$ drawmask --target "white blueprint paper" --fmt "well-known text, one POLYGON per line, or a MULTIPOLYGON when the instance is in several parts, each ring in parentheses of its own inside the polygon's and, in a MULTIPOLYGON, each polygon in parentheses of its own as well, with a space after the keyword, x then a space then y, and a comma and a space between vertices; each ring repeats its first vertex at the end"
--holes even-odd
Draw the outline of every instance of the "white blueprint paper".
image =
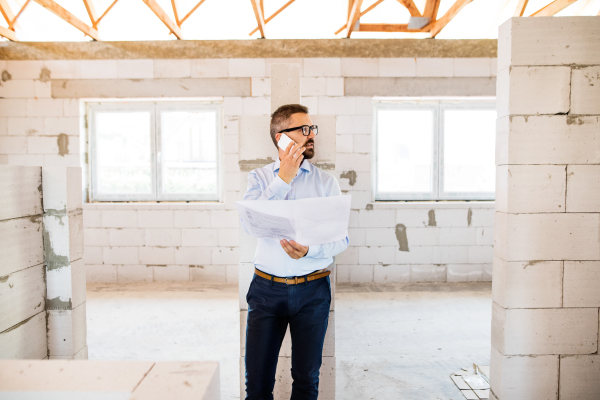
POLYGON ((293 240, 300 244, 307 246, 332 242, 344 239, 348 234, 348 229, 351 199, 351 195, 320 197, 296 200, 275 200, 263 201, 259 200, 247 201, 237 201, 236 203, 242 222, 251 235, 260 238, 284 239, 293 240))

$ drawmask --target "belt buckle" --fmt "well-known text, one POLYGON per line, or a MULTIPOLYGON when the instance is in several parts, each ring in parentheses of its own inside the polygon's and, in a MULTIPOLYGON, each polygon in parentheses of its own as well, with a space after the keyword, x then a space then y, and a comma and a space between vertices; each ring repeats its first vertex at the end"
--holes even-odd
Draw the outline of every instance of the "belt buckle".
POLYGON ((298 284, 298 279, 299 278, 295 277, 293 279, 294 282, 292 283, 288 283, 288 279, 290 279, 286 277, 285 279, 285 283, 288 285, 294 284, 298 284))

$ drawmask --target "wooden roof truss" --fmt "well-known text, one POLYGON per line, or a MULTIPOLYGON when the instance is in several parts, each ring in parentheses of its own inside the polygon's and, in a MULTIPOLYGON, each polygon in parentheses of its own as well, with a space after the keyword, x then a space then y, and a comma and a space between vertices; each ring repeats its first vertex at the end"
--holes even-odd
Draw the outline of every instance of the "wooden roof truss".
MULTIPOLYGON (((365 32, 416 32, 429 33, 429 37, 434 38, 466 6, 476 0, 456 0, 444 15, 438 18, 438 12, 441 0, 427 0, 422 14, 412 0, 395 0, 407 9, 411 16, 408 24, 391 24, 361 23, 359 19, 386 0, 377 0, 361 12, 363 0, 348 0, 348 12, 345 24, 336 31, 336 35, 345 30, 345 37, 349 39, 354 31, 365 32)), ((17 20, 31 1, 34 1, 95 40, 100 40, 98 28, 100 22, 119 0, 113 0, 108 8, 100 14, 95 7, 94 0, 82 0, 93 25, 89 26, 53 0, 24 0, 20 9, 15 13, 10 7, 7 0, 0 0, 0 12, 8 24, 8 28, 0 26, 0 36, 13 41, 18 41, 15 29, 18 25, 17 20)), ((179 39, 183 39, 181 25, 207 0, 199 0, 193 8, 184 15, 178 0, 171 0, 175 21, 172 20, 158 4, 156 0, 142 0, 169 30, 173 34, 179 39)), ((250 0, 257 23, 257 27, 249 33, 251 37, 255 32, 260 31, 261 38, 265 38, 265 25, 296 1, 289 0, 269 17, 265 19, 264 10, 264 0, 250 0)), ((552 16, 578 1, 589 3, 589 0, 554 0, 542 8, 534 12, 529 16, 552 16)), ((524 16, 529 0, 519 0, 514 15, 518 17, 524 16)))
MULTIPOLYGON (((396 0, 407 9, 411 16, 411 21, 407 24, 378 24, 370 23, 360 24, 360 18, 385 0, 378 0, 361 12, 362 0, 348 0, 349 4, 349 10, 346 24, 338 29, 335 33, 336 35, 346 29, 346 38, 350 38, 353 31, 365 32, 416 32, 429 33, 429 37, 435 38, 462 9, 474 0, 456 0, 444 15, 438 19, 438 12, 441 0, 427 0, 422 15, 412 0, 396 0)), ((541 9, 531 14, 530 16, 552 16, 572 4, 581 0, 555 0, 541 9)), ((523 16, 529 0, 519 0, 514 16, 523 16)))

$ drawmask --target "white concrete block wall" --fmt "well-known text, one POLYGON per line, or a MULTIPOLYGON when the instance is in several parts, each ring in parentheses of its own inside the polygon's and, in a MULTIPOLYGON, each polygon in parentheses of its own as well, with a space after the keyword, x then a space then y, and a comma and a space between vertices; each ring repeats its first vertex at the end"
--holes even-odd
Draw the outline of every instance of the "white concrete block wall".
MULTIPOLYGON (((349 249, 338 257, 337 275, 341 282, 468 281, 490 280, 492 267, 493 203, 418 203, 372 204, 371 181, 373 98, 368 96, 344 96, 345 78, 434 77, 495 77, 496 58, 430 58, 189 59, 6 61, 6 71, 11 77, 0 90, 0 163, 16 165, 79 166, 85 161, 86 133, 81 132, 82 118, 78 98, 53 98, 51 90, 52 79, 105 81, 119 79, 183 79, 216 78, 246 79, 250 89, 248 97, 227 96, 223 98, 224 124, 223 130, 224 204, 196 203, 84 203, 85 258, 88 281, 124 281, 204 280, 223 283, 237 283, 238 222, 235 201, 240 199, 246 187, 240 180, 238 138, 240 116, 269 114, 270 108, 271 64, 296 62, 300 67, 301 102, 309 107, 312 114, 336 116, 336 176, 343 192, 353 196, 349 249), (405 225, 409 251, 400 250, 396 230, 398 224, 405 225), (435 213, 436 225, 429 225, 429 210, 435 213)), ((586 125, 571 124, 572 129, 584 130, 586 125)), ((591 146, 584 146, 580 151, 592 153, 591 146)), ((588 130, 580 135, 593 136, 588 130)))
POLYGON ((600 299, 598 295, 600 252, 600 210, 598 199, 599 180, 597 144, 600 140, 597 74, 600 69, 599 53, 591 50, 600 40, 599 17, 567 17, 563 18, 513 18, 499 28, 498 125, 496 154, 497 174, 494 250, 491 375, 491 397, 500 400, 521 398, 562 400, 578 398, 593 399, 600 397, 600 370, 597 365, 600 299))

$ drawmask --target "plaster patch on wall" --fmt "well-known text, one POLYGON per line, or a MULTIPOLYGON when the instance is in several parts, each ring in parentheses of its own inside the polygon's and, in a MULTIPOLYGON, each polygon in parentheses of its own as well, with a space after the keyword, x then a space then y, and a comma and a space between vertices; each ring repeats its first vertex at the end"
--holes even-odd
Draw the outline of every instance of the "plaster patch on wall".
MULTIPOLYGON (((50 233, 47 228, 46 224, 44 224, 43 231, 44 254, 44 258, 47 271, 49 271, 62 268, 70 265, 69 259, 68 255, 59 255, 54 251, 53 244, 50 238, 50 233)), ((66 205, 63 210, 51 210, 53 209, 46 210, 44 217, 52 218, 53 217, 58 219, 60 225, 64 226, 63 218, 67 216, 66 205)))
POLYGON ((340 177, 341 178, 345 178, 349 180, 349 185, 352 186, 356 183, 357 175, 355 171, 353 170, 349 170, 351 171, 346 171, 341 174, 340 177))
POLYGON ((6 70, 3 70, 1 76, 1 80, 4 82, 11 80, 12 78, 11 74, 6 70))
POLYGON ((51 299, 46 299, 46 310, 72 310, 72 302, 70 297, 67 301, 61 300, 59 296, 56 297, 51 299))
POLYGON ((576 116, 568 115, 567 118, 566 123, 567 121, 567 125, 583 125, 585 122, 583 118, 578 116, 576 116))
POLYGON ((9 277, 9 275, 4 276, 0 277, 0 283, 4 283, 8 281, 9 277))
POLYGON ((428 222, 428 226, 438 226, 436 225, 435 214, 435 210, 431 209, 428 213, 429 220, 428 222))
POLYGON ((68 148, 69 140, 67 135, 63 133, 60 133, 57 139, 57 142, 59 150, 59 155, 64 157, 64 156, 68 154, 68 148))
POLYGON ((470 208, 468 209, 467 218, 468 226, 471 226, 472 220, 472 209, 470 208))
POLYGON ((395 228, 395 233, 399 246, 399 250, 409 252, 408 242, 407 239, 406 228, 404 224, 397 224, 395 228))
POLYGON ((523 269, 525 269, 529 266, 531 266, 535 265, 544 261, 545 260, 533 260, 531 261, 530 261, 526 264, 524 265, 523 269))
POLYGON ((39 77, 40 81, 45 82, 47 82, 51 80, 51 72, 48 68, 44 67, 43 67, 40 72, 40 76, 39 77))

